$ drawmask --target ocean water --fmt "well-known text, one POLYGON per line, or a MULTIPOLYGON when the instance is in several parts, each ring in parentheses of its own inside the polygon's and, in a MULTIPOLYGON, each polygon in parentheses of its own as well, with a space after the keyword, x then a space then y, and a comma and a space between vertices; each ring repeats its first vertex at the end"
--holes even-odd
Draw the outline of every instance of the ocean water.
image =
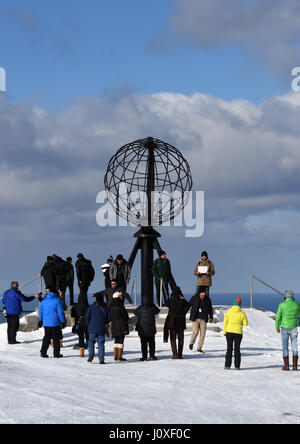
MULTIPOLYGON (((279 303, 283 301, 283 297, 276 293, 253 293, 253 306, 256 308, 262 308, 268 311, 276 313, 279 303)), ((241 293, 236 294, 230 293, 215 293, 211 292, 210 296, 213 305, 225 305, 232 306, 234 299, 238 296, 242 298, 242 307, 250 307, 250 295, 241 293)), ((35 308, 38 307, 38 302, 34 301, 28 303, 23 303, 24 314, 29 313, 35 311, 35 308)), ((2 306, 0 302, 0 323, 6 322, 2 312, 2 306)), ((185 294, 185 298, 188 300, 194 295, 192 294, 185 294)), ((300 295, 296 293, 295 298, 300 303, 300 295)), ((141 304, 140 303, 140 296, 138 293, 137 298, 137 305, 141 304)), ((92 304, 95 300, 89 297, 89 303, 92 304)), ((66 300, 68 304, 69 299, 67 295, 66 300)), ((79 295, 75 295, 75 301, 78 296, 79 295)), ((156 295, 155 298, 156 301, 156 295)))

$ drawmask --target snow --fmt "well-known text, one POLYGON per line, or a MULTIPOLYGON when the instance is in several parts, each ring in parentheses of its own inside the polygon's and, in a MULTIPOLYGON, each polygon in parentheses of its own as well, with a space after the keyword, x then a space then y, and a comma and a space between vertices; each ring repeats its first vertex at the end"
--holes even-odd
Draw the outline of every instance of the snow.
MULTIPOLYGON (((188 349, 191 332, 186 332, 184 360, 171 360, 170 343, 164 345, 161 332, 156 335, 157 361, 139 362, 141 355, 139 338, 135 332, 125 339, 125 356, 128 361, 124 363, 113 361, 113 340, 106 341, 106 365, 99 365, 96 358, 92 364, 87 363, 87 355, 80 359, 78 351, 72 349, 78 338, 72 334, 70 327, 64 330, 63 359, 54 359, 49 348, 49 359, 39 358, 43 329, 30 333, 18 333, 18 339, 24 343, 17 345, 8 345, 6 339, 6 324, 0 324, 0 367, 2 376, 0 382, 0 423, 66 423, 143 424, 244 423, 300 423, 300 410, 297 387, 300 383, 300 374, 296 372, 282 372, 281 336, 275 331, 274 320, 266 313, 253 309, 245 309, 249 322, 249 327, 245 328, 242 344, 242 367, 240 371, 223 369, 226 343, 223 333, 207 332, 203 355, 188 349)), ((224 316, 225 308, 218 310, 219 327, 224 316)))

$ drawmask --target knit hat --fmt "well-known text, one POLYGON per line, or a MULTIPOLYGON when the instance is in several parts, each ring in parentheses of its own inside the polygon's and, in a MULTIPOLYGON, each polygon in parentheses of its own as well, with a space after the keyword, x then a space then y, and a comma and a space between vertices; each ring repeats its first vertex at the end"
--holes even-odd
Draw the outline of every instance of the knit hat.
POLYGON ((294 292, 290 290, 287 290, 285 293, 285 298, 289 298, 294 299, 294 292))
POLYGON ((242 301, 240 297, 237 297, 235 300, 233 305, 237 306, 241 306, 242 301))
POLYGON ((208 253, 205 251, 204 250, 201 254, 201 257, 206 256, 204 257, 208 257, 208 253))

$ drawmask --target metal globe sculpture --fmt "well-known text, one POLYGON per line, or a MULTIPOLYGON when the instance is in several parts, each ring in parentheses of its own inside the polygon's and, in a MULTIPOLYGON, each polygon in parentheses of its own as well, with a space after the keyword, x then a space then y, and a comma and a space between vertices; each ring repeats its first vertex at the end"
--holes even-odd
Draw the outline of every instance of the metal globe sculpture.
MULTIPOLYGON (((153 305, 153 278, 152 274, 153 254, 155 249, 160 256, 162 249, 158 241, 161 236, 153 227, 161 225, 166 221, 174 219, 183 209, 187 203, 192 186, 192 178, 189 165, 178 149, 171 145, 158 139, 147 137, 127 144, 119 149, 109 162, 104 182, 108 200, 118 215, 124 218, 130 223, 141 227, 135 235, 136 241, 128 261, 131 269, 139 250, 141 251, 141 301, 144 306, 153 305)), ((177 285, 172 275, 173 286, 177 285)))
POLYGON ((110 160, 104 180, 108 200, 118 215, 134 225, 141 226, 158 226, 178 216, 188 201, 188 193, 192 188, 192 179, 189 165, 178 149, 171 145, 158 139, 148 138, 134 141, 120 148, 110 160))

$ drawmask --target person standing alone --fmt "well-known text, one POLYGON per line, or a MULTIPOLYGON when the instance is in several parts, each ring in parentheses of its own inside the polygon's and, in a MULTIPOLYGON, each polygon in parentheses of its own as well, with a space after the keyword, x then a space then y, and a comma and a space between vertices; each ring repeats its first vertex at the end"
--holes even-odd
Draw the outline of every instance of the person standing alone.
POLYGON ((233 347, 234 346, 235 369, 239 370, 241 363, 241 358, 240 347, 243 336, 243 326, 248 326, 248 320, 246 315, 241 309, 241 305, 242 301, 240 297, 237 297, 235 300, 232 308, 226 312, 223 323, 223 330, 226 337, 227 345, 227 350, 225 362, 225 369, 227 370, 231 368, 232 361, 233 347))
POLYGON ((197 277, 197 282, 196 293, 200 292, 199 291, 200 287, 205 287, 205 290, 208 297, 210 288, 212 285, 212 278, 215 274, 215 268, 213 262, 208 259, 208 254, 205 250, 201 254, 201 259, 197 264, 194 270, 194 273, 197 277))
POLYGON ((277 311, 276 316, 275 326, 278 333, 280 333, 280 327, 281 329, 282 348, 284 365, 281 370, 288 371, 289 369, 289 350, 288 348, 289 340, 291 341, 293 360, 293 370, 296 371, 298 366, 298 318, 300 315, 300 304, 294 300, 294 295, 293 291, 289 290, 285 292, 284 300, 286 301, 280 303, 277 311))

